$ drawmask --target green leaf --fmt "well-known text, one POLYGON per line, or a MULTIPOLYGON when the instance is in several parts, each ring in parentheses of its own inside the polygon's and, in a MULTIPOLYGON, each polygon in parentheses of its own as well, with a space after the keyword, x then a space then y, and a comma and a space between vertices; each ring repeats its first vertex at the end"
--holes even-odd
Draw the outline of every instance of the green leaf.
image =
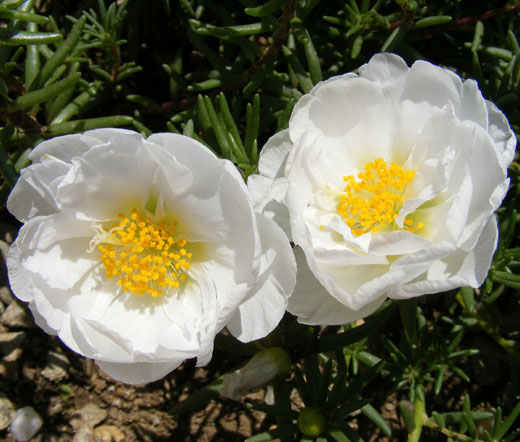
POLYGON ((256 7, 249 7, 244 9, 244 12, 248 15, 255 17, 263 17, 271 14, 284 7, 288 0, 269 0, 268 2, 260 6, 256 7))
POLYGON ((20 10, 13 10, 0 7, 0 18, 9 19, 17 19, 23 21, 36 23, 41 24, 46 24, 49 20, 47 17, 33 13, 20 10))
POLYGON ((332 428, 327 433, 338 442, 363 442, 363 440, 346 422, 342 421, 338 421, 333 424, 332 428))
POLYGON ((442 386, 447 366, 446 365, 442 365, 438 372, 435 382, 434 387, 434 394, 437 395, 440 393, 442 386))
POLYGON ((289 120, 292 113, 293 108, 294 108, 295 101, 294 99, 290 99, 287 103, 282 113, 279 115, 278 120, 276 132, 278 132, 288 127, 289 120))
POLYGON ((247 442, 266 442, 287 437, 292 435, 298 432, 298 426, 295 424, 289 424, 284 426, 280 427, 252 436, 244 441, 247 442))
POLYGON ((323 403, 326 401, 326 397, 328 392, 328 387, 331 380, 330 378, 331 376, 333 363, 332 359, 329 359, 326 364, 322 374, 320 378, 316 396, 317 403, 323 403))
POLYGON ((212 102, 208 96, 203 96, 204 102, 211 125, 212 130, 216 138, 221 151, 223 157, 228 159, 233 160, 232 155, 232 150, 230 141, 228 138, 227 133, 223 125, 217 115, 212 102))
POLYGON ((97 96, 102 84, 99 80, 89 85, 90 87, 79 95, 71 102, 64 107, 53 119, 50 124, 57 124, 65 122, 69 120, 83 110, 92 99, 97 96))
POLYGON ((310 35, 299 18, 295 16, 290 23, 297 40, 303 46, 304 50, 310 77, 314 85, 323 79, 320 61, 310 35))
POLYGON ((296 56, 294 52, 286 46, 282 46, 282 51, 292 69, 293 69, 296 76, 299 84, 301 88, 305 93, 309 93, 313 86, 313 83, 309 75, 302 66, 296 56))
POLYGON ((361 408, 361 412, 367 417, 387 436, 391 436, 392 432, 390 426, 377 410, 370 404, 367 404, 361 408))
POLYGON ((332 429, 331 431, 330 429, 328 433, 335 441, 340 442, 351 442, 351 441, 344 433, 344 432, 339 429, 332 429))
MULTIPOLYGON (((459 424, 462 420, 462 412, 448 412, 444 413, 440 414, 446 425, 459 424)), ((491 412, 477 411, 470 411, 469 414, 472 420, 482 420, 491 418, 495 415, 491 412)))
POLYGON ((499 441, 507 432, 513 424, 517 418, 520 413, 520 402, 515 405, 515 406, 504 422, 500 424, 496 430, 493 435, 499 441))
POLYGON ((183 135, 193 138, 194 132, 194 124, 192 119, 189 119, 186 123, 183 128, 183 135))
POLYGON ((34 32, 20 31, 13 33, 6 29, 0 29, 0 46, 36 45, 57 43, 63 38, 61 34, 57 33, 34 32))
POLYGON ((460 290, 461 296, 463 300, 464 305, 467 312, 471 312, 475 309, 475 304, 474 289, 470 287, 462 287, 460 290))
POLYGON ((473 38, 471 46, 471 50, 472 52, 476 52, 479 47, 480 47, 483 35, 484 35, 484 26, 482 22, 478 21, 475 26, 475 29, 473 38))
POLYGON ((408 31, 408 23, 403 23, 394 29, 394 30, 386 40, 381 47, 380 52, 393 52, 399 45, 404 38, 408 31))
POLYGON ((134 119, 130 116, 120 115, 115 116, 103 117, 69 121, 63 123, 51 124, 48 128, 46 135, 50 136, 54 136, 72 133, 85 132, 83 131, 106 127, 114 127, 131 125, 134 119))
POLYGON ((33 83, 33 89, 36 89, 42 86, 47 81, 68 55, 72 52, 79 40, 84 25, 86 20, 86 16, 82 16, 73 26, 69 35, 65 41, 61 44, 52 56, 45 64, 37 77, 33 83))
POLYGON ((417 21, 415 24, 414 28, 416 29, 445 24, 453 20, 451 16, 431 16, 429 17, 423 18, 417 21))
POLYGON ((520 291, 520 276, 510 273, 502 271, 493 271, 491 279, 495 282, 500 283, 520 291))
POLYGON ((216 79, 211 79, 205 80, 201 82, 192 84, 187 86, 187 90, 191 92, 198 92, 207 90, 217 88, 221 86, 222 82, 220 79, 214 78, 216 79))
POLYGON ((226 128, 229 135, 235 145, 240 151, 240 156, 247 162, 247 156, 244 150, 243 144, 239 134, 237 126, 231 113, 224 93, 221 92, 217 97, 218 102, 220 111, 222 115, 226 128))
POLYGON ((359 399, 351 398, 350 401, 336 408, 332 414, 334 419, 343 419, 355 411, 362 409, 368 403, 368 399, 359 399))
POLYGON ((71 75, 64 79, 36 91, 27 93, 14 100, 9 107, 8 112, 14 112, 21 109, 25 109, 48 100, 61 93, 65 90, 74 86, 80 78, 82 74, 78 73, 71 75))
MULTIPOLYGON (((31 84, 36 77, 40 69, 40 54, 39 49, 37 45, 27 45, 27 48, 25 64, 25 86, 27 91, 30 88, 31 84)), ((37 32, 38 28, 37 23, 28 23, 27 28, 28 32, 37 32)))
POLYGON ((309 384, 305 381, 303 376, 298 366, 295 366, 294 371, 294 378, 298 387, 299 394, 301 395, 302 399, 306 406, 311 406, 315 405, 314 400, 312 393, 312 389, 309 384))
POLYGON ((193 26, 195 33, 202 35, 211 35, 217 37, 237 37, 273 32, 273 26, 264 22, 241 25, 222 27, 218 27, 208 24, 204 24, 196 20, 191 19, 189 23, 193 26))
POLYGON ((248 103, 246 107, 246 130, 244 142, 244 146, 246 154, 252 159, 252 152, 253 144, 256 140, 258 136, 259 131, 260 119, 260 94, 255 94, 253 98, 253 103, 248 103))
POLYGON ((451 370, 455 373, 465 381, 468 382, 470 382, 470 378, 469 377, 463 370, 458 367, 452 365, 451 370))
POLYGON ((398 405, 400 413, 402 417, 407 431, 410 433, 415 430, 415 421, 414 417, 412 413, 408 408, 405 403, 401 402, 398 405))

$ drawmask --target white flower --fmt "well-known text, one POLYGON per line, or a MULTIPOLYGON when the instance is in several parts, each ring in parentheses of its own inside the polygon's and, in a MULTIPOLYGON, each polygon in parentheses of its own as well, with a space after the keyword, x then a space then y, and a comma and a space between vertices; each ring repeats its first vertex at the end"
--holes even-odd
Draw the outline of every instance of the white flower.
POLYGON ((509 188, 506 170, 514 155, 516 140, 504 116, 493 103, 483 99, 475 81, 461 79, 450 71, 419 60, 410 69, 401 58, 392 54, 378 54, 359 70, 359 75, 350 73, 319 83, 295 105, 288 128, 272 137, 261 152, 258 175, 251 176, 248 183, 255 201, 255 209, 273 218, 293 236, 298 265, 297 286, 287 309, 307 324, 340 324, 369 315, 387 298, 404 299, 468 285, 477 288, 485 279, 497 241, 497 224, 494 214, 509 188))
POLYGON ((210 361, 215 335, 226 326, 237 339, 248 341, 263 337, 275 327, 283 315, 295 282, 294 257, 285 234, 273 221, 262 215, 255 215, 243 180, 231 162, 219 159, 197 141, 175 134, 155 134, 144 140, 140 134, 128 130, 102 129, 51 139, 37 146, 29 156, 34 163, 23 171, 8 201, 8 209, 24 224, 9 252, 7 263, 11 288, 17 297, 28 302, 38 325, 51 334, 56 334, 73 350, 92 359, 113 378, 130 383, 142 383, 159 379, 188 358, 196 357, 200 366, 210 361))

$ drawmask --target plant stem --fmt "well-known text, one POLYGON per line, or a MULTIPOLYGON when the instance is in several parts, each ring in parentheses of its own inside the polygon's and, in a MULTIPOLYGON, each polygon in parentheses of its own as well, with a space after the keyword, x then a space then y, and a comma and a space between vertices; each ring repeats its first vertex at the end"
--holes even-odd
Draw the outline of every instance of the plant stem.
POLYGON ((480 439, 474 439, 470 437, 465 435, 449 429, 445 427, 439 427, 432 419, 428 418, 424 422, 424 426, 425 426, 438 432, 441 433, 449 438, 455 439, 462 442, 481 442, 480 439))
POLYGON ((409 434, 408 438, 408 442, 419 442, 423 426, 423 425, 427 419, 425 401, 424 392, 420 383, 417 387, 417 391, 415 396, 414 409, 414 417, 415 427, 413 431, 409 434))

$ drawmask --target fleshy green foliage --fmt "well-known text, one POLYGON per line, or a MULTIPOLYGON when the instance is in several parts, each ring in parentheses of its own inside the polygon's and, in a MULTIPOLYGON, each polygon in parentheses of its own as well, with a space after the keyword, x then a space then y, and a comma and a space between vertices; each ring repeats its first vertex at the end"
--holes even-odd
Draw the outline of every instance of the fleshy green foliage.
MULTIPOLYGON (((449 68, 465 78, 476 78, 485 97, 501 108, 518 134, 520 126, 520 45, 517 39, 520 27, 520 2, 421 0, 223 0, 156 1, 152 9, 145 0, 106 3, 102 0, 91 1, 87 10, 76 10, 76 2, 50 2, 49 10, 38 11, 33 0, 1 0, 0 5, 0 170, 2 178, 0 197, 4 203, 22 168, 28 165, 27 153, 40 141, 53 136, 115 126, 132 128, 146 134, 163 131, 179 132, 199 140, 220 156, 234 162, 246 177, 257 170, 258 152, 269 136, 287 127, 294 103, 320 80, 355 70, 376 52, 391 51, 403 56, 409 64, 421 58, 449 68)), ((228 336, 219 336, 216 347, 246 357, 262 346, 277 345, 289 351, 294 364, 287 381, 274 386, 274 404, 246 402, 244 406, 266 412, 278 426, 249 438, 250 442, 274 440, 359 441, 370 432, 400 440, 418 441, 425 433, 433 440, 515 441, 519 439, 520 297, 520 248, 518 237, 519 164, 514 161, 510 168, 511 189, 498 215, 501 235, 489 276, 480 291, 467 288, 445 294, 399 303, 388 301, 362 324, 323 328, 301 326, 288 314, 278 329, 256 346, 240 344, 228 336), (383 402, 391 396, 397 399, 401 424, 399 434, 380 413, 383 402), (297 407, 310 409, 320 416, 316 431, 299 431, 297 407), (493 385, 499 393, 485 399, 469 399, 477 385, 493 385), (455 384, 460 387, 450 403, 444 402, 455 384), (296 390, 301 402, 292 405, 288 394, 296 390), (479 340, 486 339, 495 352, 491 356, 479 340), (473 367, 483 365, 484 376, 473 367)), ((183 403, 173 406, 172 414, 188 413, 218 395, 221 377, 183 403)))

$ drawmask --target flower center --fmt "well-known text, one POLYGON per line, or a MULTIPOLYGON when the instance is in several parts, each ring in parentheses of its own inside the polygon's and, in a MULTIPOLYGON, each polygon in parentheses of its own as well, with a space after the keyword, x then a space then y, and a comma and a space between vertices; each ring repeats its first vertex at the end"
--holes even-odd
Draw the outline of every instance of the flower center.
MULTIPOLYGON (((358 181, 352 175, 344 176, 343 180, 347 183, 338 203, 337 211, 351 229, 353 236, 359 236, 369 232, 377 232, 394 223, 405 200, 402 196, 407 186, 413 179, 416 171, 407 171, 393 161, 389 167, 383 159, 379 158, 372 162, 365 164, 365 170, 357 175, 358 181)), ((404 222, 404 229, 414 232, 414 220, 406 218, 404 222)), ((417 223, 415 229, 419 230, 423 227, 423 223, 417 223)))
POLYGON ((171 287, 178 289, 180 285, 186 278, 186 271, 189 270, 192 256, 186 249, 187 242, 184 238, 174 239, 176 225, 168 226, 164 221, 156 225, 149 217, 144 218, 134 209, 128 217, 121 213, 117 216, 122 220, 110 229, 104 229, 100 226, 95 226, 97 233, 92 241, 101 253, 101 261, 105 268, 105 272, 108 279, 117 277, 119 286, 125 291, 140 295, 150 294, 154 297, 162 296, 163 291, 171 287))

